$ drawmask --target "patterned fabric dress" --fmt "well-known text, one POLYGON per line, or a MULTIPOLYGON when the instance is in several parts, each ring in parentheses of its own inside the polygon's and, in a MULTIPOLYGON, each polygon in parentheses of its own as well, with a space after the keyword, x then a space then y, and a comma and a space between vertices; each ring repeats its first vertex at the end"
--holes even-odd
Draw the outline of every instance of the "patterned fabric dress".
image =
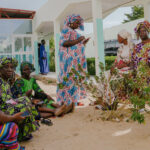
POLYGON ((33 98, 42 100, 42 102, 43 100, 45 105, 46 103, 47 108, 54 109, 54 107, 50 105, 55 101, 52 100, 48 101, 47 96, 37 83, 35 78, 30 78, 30 80, 27 80, 23 78, 19 78, 21 79, 17 79, 14 84, 12 88, 13 97, 16 98, 20 97, 21 96, 25 96, 27 91, 32 90, 34 91, 35 95, 33 98))
POLYGON ((134 66, 135 68, 133 69, 138 69, 138 66, 140 62, 149 63, 150 63, 150 42, 146 43, 147 44, 140 43, 136 45, 132 54, 132 61, 134 62, 134 66))
POLYGON ((77 105, 78 100, 85 98, 86 94, 86 93, 85 89, 81 86, 82 87, 79 87, 75 85, 75 81, 74 79, 75 75, 71 76, 68 74, 70 73, 72 68, 74 68, 79 74, 84 75, 79 71, 78 64, 80 64, 83 70, 86 71, 87 71, 87 64, 85 54, 85 48, 83 43, 81 42, 73 46, 69 47, 64 47, 63 44, 66 41, 71 40, 75 40, 82 36, 75 30, 71 29, 68 25, 71 21, 75 21, 77 19, 81 19, 80 16, 72 15, 73 16, 68 16, 65 22, 65 25, 61 33, 60 41, 59 56, 60 70, 58 78, 58 83, 62 83, 64 86, 62 90, 58 85, 57 88, 57 102, 61 104, 63 102, 67 103, 65 104, 71 104, 69 103, 73 102, 77 105), (64 77, 68 77, 68 81, 64 81, 64 77))
POLYGON ((38 114, 35 108, 31 103, 29 99, 26 97, 21 97, 17 99, 13 99, 12 97, 11 88, 10 90, 10 85, 5 81, 1 78, 0 79, 0 110, 6 113, 7 114, 12 115, 19 112, 23 112, 27 110, 30 114, 30 117, 28 117, 24 120, 22 122, 18 123, 19 130, 19 134, 18 139, 21 140, 22 140, 23 137, 27 137, 32 132, 37 130, 38 128, 37 124, 34 118, 38 115, 38 114))
POLYGON ((20 147, 19 143, 17 142, 18 132, 19 132, 18 127, 15 123, 11 122, 9 123, 5 123, 7 124, 0 125, 0 149, 5 149, 3 148, 7 149, 6 148, 10 150, 24 150, 24 149, 20 147))
MULTIPOLYGON (((146 43, 147 44, 140 43, 136 45, 132 54, 132 60, 134 64, 134 69, 138 72, 136 73, 140 73, 140 72, 139 68, 145 65, 147 66, 147 65, 149 66, 150 65, 150 42, 146 43)), ((147 82, 145 86, 148 86, 149 88, 150 82, 150 67, 149 67, 148 66, 147 71, 148 72, 147 75, 147 79, 146 77, 147 82)))

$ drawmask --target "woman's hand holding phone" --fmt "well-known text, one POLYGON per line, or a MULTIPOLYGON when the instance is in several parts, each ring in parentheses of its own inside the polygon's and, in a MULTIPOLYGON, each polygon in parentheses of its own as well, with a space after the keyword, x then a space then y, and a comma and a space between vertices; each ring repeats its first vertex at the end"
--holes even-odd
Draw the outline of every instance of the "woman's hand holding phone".
POLYGON ((83 39, 83 43, 85 46, 90 39, 90 37, 86 39, 84 41, 83 39))
POLYGON ((25 118, 26 117, 22 116, 24 112, 20 112, 18 113, 17 113, 12 116, 13 120, 13 121, 18 122, 24 120, 25 118))

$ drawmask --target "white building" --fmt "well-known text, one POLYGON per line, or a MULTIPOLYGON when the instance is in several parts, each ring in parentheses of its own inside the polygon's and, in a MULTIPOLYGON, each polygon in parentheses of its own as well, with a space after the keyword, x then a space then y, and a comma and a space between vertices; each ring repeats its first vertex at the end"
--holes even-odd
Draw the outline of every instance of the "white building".
MULTIPOLYGON (((31 47, 34 49, 34 53, 32 53, 37 73, 38 71, 38 44, 39 40, 43 38, 49 40, 50 35, 54 35, 55 39, 55 43, 56 67, 56 72, 58 75, 59 69, 59 62, 58 57, 60 32, 63 26, 64 20, 66 16, 72 14, 72 13, 79 14, 84 18, 85 22, 93 22, 93 41, 91 40, 87 46, 87 57, 92 56, 92 54, 94 54, 96 59, 96 73, 99 74, 99 63, 100 61, 104 63, 105 63, 104 54, 104 41, 115 39, 116 39, 117 34, 120 30, 125 28, 126 29, 133 34, 133 38, 134 36, 133 30, 139 20, 135 21, 134 22, 111 28, 104 31, 103 30, 103 19, 117 9, 117 8, 122 7, 138 5, 143 5, 144 7, 144 11, 145 15, 144 19, 146 19, 150 21, 150 0, 47 0, 49 1, 38 10, 37 11, 32 22, 32 35, 30 35, 32 43, 31 47)), ((46 47, 49 52, 49 46, 47 45, 46 47)), ((23 53, 26 54, 26 52, 23 53)), ((21 55, 21 53, 18 54, 21 55)), ((48 41, 47 44, 49 43, 48 41)))

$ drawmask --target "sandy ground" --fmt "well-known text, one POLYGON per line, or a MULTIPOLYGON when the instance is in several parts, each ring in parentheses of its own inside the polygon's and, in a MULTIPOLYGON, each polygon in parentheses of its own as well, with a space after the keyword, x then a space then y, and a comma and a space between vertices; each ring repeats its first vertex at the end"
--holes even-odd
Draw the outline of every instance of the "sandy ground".
MULTIPOLYGON (((137 123, 133 122, 128 123, 126 122, 119 122, 119 123, 107 121, 102 121, 101 119, 97 119, 99 115, 100 111, 95 109, 91 106, 83 108, 77 108, 74 113, 69 114, 61 118, 52 118, 54 125, 52 126, 41 125, 40 130, 33 133, 34 137, 31 141, 24 143, 20 144, 26 146, 26 150, 150 150, 150 116, 147 116, 146 120, 146 124, 141 125, 137 123)), ((41 87, 48 93, 55 97, 56 95, 56 86, 45 85, 40 82, 41 87)), ((86 106, 89 102, 87 99, 86 106)))

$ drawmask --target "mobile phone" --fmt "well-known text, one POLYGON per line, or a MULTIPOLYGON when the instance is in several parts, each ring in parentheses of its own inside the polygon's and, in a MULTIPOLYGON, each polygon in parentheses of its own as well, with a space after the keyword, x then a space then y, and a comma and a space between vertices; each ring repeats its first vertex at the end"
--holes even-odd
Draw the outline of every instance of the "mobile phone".
POLYGON ((20 116, 25 117, 27 117, 31 115, 28 113, 30 112, 26 111, 20 116))
POLYGON ((45 102, 41 101, 36 104, 39 105, 45 104, 43 103, 45 102))

